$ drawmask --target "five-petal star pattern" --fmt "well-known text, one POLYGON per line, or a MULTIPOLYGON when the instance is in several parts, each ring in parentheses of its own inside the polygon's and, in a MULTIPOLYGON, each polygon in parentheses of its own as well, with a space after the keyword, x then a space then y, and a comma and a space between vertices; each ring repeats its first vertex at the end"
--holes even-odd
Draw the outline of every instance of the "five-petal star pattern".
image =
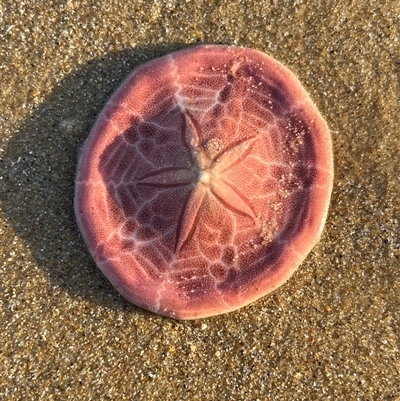
POLYGON ((137 184, 160 187, 191 186, 190 194, 183 206, 178 222, 175 245, 175 252, 179 252, 192 238, 202 213, 204 203, 206 196, 212 196, 220 202, 227 210, 240 215, 255 219, 255 211, 247 197, 232 183, 226 177, 226 173, 234 167, 243 162, 250 154, 257 139, 255 135, 236 140, 212 156, 202 144, 201 128, 199 124, 189 111, 184 111, 184 117, 183 134, 184 142, 190 153, 190 164, 189 168, 173 167, 163 168, 151 171, 137 180, 137 184))

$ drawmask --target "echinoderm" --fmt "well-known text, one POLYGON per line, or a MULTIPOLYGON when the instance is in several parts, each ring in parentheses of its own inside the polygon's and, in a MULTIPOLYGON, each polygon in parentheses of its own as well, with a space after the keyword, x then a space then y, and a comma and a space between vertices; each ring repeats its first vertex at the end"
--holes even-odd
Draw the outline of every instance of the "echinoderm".
POLYGON ((201 45, 175 52, 140 65, 129 75, 102 110, 84 145, 78 162, 75 195, 75 211, 79 228, 95 262, 107 278, 127 300, 150 311, 178 319, 192 319, 225 313, 239 308, 274 290, 288 279, 318 241, 327 216, 333 180, 333 160, 331 138, 327 124, 294 74, 279 62, 259 51, 231 46, 201 45))

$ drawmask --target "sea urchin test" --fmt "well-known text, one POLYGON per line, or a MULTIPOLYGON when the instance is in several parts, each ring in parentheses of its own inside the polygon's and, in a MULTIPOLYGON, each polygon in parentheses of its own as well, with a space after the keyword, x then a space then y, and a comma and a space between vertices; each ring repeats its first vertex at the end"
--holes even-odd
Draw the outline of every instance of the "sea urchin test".
POLYGON ((194 319, 228 312, 244 306, 277 288, 289 278, 319 239, 327 214, 333 179, 333 160, 330 133, 326 123, 294 74, 280 63, 260 51, 230 46, 202 45, 175 52, 137 67, 122 84, 102 110, 83 147, 78 164, 75 194, 75 212, 82 235, 96 264, 119 292, 132 303, 159 314, 179 319, 194 319))

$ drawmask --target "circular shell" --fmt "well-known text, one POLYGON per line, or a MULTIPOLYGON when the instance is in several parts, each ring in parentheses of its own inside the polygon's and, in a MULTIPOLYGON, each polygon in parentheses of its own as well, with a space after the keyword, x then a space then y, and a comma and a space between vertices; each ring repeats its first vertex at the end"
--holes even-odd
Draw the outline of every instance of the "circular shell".
POLYGON ((110 99, 99 116, 83 148, 77 168, 75 210, 78 224, 93 259, 107 278, 125 298, 137 305, 154 312, 179 319, 193 319, 232 311, 257 299, 277 288, 289 278, 319 239, 327 214, 333 179, 333 160, 330 134, 326 123, 294 74, 280 63, 259 51, 231 46, 203 45, 179 51, 143 64, 134 70, 110 99))

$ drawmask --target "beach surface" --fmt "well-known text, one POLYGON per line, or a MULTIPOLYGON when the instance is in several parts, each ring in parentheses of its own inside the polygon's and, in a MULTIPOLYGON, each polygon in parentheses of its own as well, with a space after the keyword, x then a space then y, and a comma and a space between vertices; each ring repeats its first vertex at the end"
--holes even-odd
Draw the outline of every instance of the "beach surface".
POLYGON ((0 355, 0 400, 386 400, 400 400, 400 6, 399 2, 335 1, 148 1, 38 1, 15 2, 6 0, 0 6, 0 355), (330 210, 321 240, 288 282, 271 294, 233 313, 191 321, 176 321, 144 311, 123 299, 101 274, 92 261, 76 225, 73 208, 75 169, 80 149, 105 102, 131 70, 147 60, 200 43, 218 43, 256 48, 270 55, 294 71, 326 119, 331 130, 335 163, 335 178, 330 210))

